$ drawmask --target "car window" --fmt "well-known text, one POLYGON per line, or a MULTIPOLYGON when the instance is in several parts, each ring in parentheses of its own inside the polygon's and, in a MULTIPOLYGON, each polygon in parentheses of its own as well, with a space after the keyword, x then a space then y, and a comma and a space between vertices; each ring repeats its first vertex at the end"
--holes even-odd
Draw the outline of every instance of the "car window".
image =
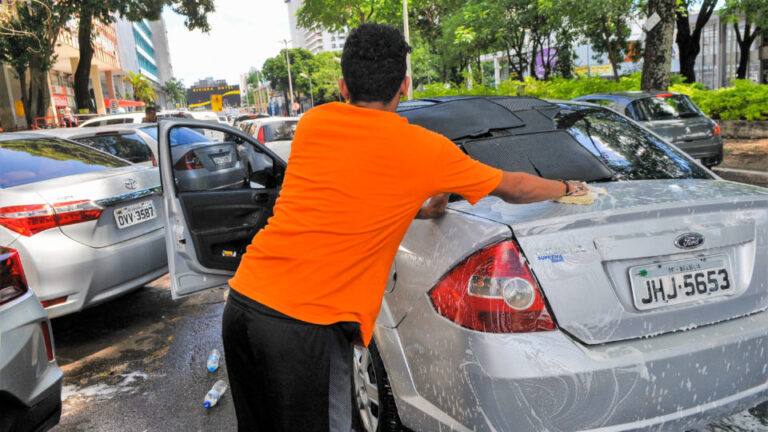
POLYGON ((67 176, 121 167, 130 166, 129 162, 93 149, 87 146, 54 138, 26 138, 0 141, 0 188, 7 188, 67 176))
POLYGON ((259 132, 258 139, 264 143, 274 141, 292 140, 297 126, 297 121, 286 121, 282 122, 275 122, 264 124, 259 132))
POLYGON ((114 119, 110 119, 106 121, 106 125, 122 124, 131 123, 133 119, 129 118, 118 118, 114 119))
MULTIPOLYGON (((170 136, 171 146, 183 145, 187 144, 207 142, 211 141, 208 137, 189 128, 183 127, 172 128, 170 136)), ((158 141, 158 130, 156 126, 151 126, 139 129, 143 132, 151 136, 156 141, 158 141)))
POLYGON ((599 158, 613 171, 615 180, 678 179, 694 178, 701 179, 712 179, 711 175, 686 157, 679 151, 624 117, 605 109, 568 105, 560 105, 564 108, 555 118, 556 129, 567 131, 583 146, 599 158))
POLYGON ((639 102, 636 100, 627 105, 625 111, 625 115, 637 121, 648 121, 647 117, 643 113, 639 105, 639 102))
POLYGON ((82 127, 94 127, 103 126, 105 122, 101 121, 93 121, 95 122, 83 124, 82 127))
POLYGON ((135 133, 127 134, 100 135, 89 137, 76 138, 75 140, 97 149, 129 161, 133 163, 139 163, 151 161, 152 157, 152 152, 146 143, 135 133))
POLYGON ((642 111, 642 115, 646 121, 671 120, 693 117, 698 117, 703 115, 696 105, 690 99, 687 95, 681 95, 665 94, 657 96, 641 99, 635 102, 637 107, 642 111))

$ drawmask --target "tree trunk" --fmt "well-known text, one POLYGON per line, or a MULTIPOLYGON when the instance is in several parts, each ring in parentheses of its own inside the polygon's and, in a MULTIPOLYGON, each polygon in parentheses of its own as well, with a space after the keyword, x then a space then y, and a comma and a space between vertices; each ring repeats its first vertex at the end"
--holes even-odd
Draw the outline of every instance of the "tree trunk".
POLYGON ((676 0, 648 0, 648 12, 649 16, 657 13, 662 20, 648 32, 646 39, 646 46, 641 81, 641 90, 646 91, 666 91, 670 83, 670 72, 672 41, 674 28, 676 0))
POLYGON ((759 27, 752 33, 752 23, 746 21, 743 36, 740 32, 738 22, 734 22, 733 26, 736 34, 737 44, 740 50, 739 63, 736 73, 736 79, 746 79, 750 56, 750 48, 755 38, 759 31, 759 27))
POLYGON ((21 99, 24 110, 25 117, 28 127, 32 127, 34 123, 33 122, 34 116, 30 104, 29 92, 29 88, 27 85, 26 68, 22 68, 18 69, 15 69, 15 71, 18 76, 21 92, 21 99))
POLYGON ((750 57, 750 47, 752 43, 752 38, 745 37, 744 41, 738 43, 740 51, 739 61, 738 66, 736 73, 736 79, 746 79, 747 75, 747 71, 749 63, 750 57))
POLYGON ((535 43, 532 43, 531 48, 531 61, 529 65, 529 72, 531 77, 538 80, 538 75, 536 70, 536 66, 538 53, 537 47, 535 43))
MULTIPOLYGON (((93 113, 96 108, 91 106, 91 99, 89 91, 89 86, 91 63, 94 51, 91 43, 92 25, 92 14, 90 10, 84 8, 80 10, 78 30, 78 39, 80 56, 74 77, 74 85, 75 99, 78 109, 87 109, 93 113)), ((101 82, 94 82, 93 85, 101 85, 101 82)))
POLYGON ((692 83, 696 81, 694 67, 696 58, 700 51, 700 43, 697 37, 696 40, 691 36, 689 18, 687 13, 682 13, 678 11, 676 14, 677 33, 676 40, 678 47, 680 63, 680 72, 685 78, 685 82, 692 83))

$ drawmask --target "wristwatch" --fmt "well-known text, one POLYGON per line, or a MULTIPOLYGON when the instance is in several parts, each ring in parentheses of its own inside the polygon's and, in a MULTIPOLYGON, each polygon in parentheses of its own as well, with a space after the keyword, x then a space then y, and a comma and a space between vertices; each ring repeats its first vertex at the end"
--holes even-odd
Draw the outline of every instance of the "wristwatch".
POLYGON ((560 180, 565 186, 565 192, 564 196, 566 196, 570 195, 570 186, 567 180, 560 180))

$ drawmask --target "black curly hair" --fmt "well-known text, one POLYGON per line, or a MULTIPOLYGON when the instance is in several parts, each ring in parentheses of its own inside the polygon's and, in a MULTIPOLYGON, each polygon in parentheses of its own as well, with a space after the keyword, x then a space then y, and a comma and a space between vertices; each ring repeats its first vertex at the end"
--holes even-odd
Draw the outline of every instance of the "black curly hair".
POLYGON ((352 30, 349 35, 344 47, 341 62, 342 73, 349 92, 351 101, 372 102, 389 102, 394 98, 406 74, 406 56, 411 50, 400 31, 391 26, 375 23, 365 23, 352 30))

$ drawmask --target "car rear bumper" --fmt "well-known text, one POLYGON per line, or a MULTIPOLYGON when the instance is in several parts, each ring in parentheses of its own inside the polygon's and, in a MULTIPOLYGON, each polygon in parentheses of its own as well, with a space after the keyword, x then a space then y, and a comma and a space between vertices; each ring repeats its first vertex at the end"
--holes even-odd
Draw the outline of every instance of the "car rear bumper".
POLYGON ((762 313, 692 330, 645 339, 591 346, 579 344, 560 331, 513 335, 485 334, 464 329, 438 316, 424 297, 396 329, 378 328, 376 335, 404 425, 417 430, 466 430, 565 431, 686 430, 753 406, 768 398, 766 351, 768 347, 768 313, 762 313))
POLYGON ((718 164, 722 161, 723 155, 723 144, 721 136, 715 136, 710 138, 687 142, 679 142, 673 143, 679 148, 695 158, 700 159, 708 166, 713 166, 718 164))
POLYGON ((0 308, 0 338, 2 345, 0 352, 0 431, 38 431, 47 430, 58 422, 61 410, 61 396, 62 374, 55 361, 48 361, 41 324, 49 325, 47 315, 32 292, 0 308))
POLYGON ((49 230, 31 237, 22 237, 12 246, 19 251, 29 285, 41 301, 66 298, 64 302, 46 308, 49 317, 53 318, 75 312, 115 297, 137 288, 167 273, 167 259, 163 229, 159 229, 132 239, 102 248, 93 248, 70 239, 56 230, 49 230), (50 247, 54 240, 56 247, 50 247))

